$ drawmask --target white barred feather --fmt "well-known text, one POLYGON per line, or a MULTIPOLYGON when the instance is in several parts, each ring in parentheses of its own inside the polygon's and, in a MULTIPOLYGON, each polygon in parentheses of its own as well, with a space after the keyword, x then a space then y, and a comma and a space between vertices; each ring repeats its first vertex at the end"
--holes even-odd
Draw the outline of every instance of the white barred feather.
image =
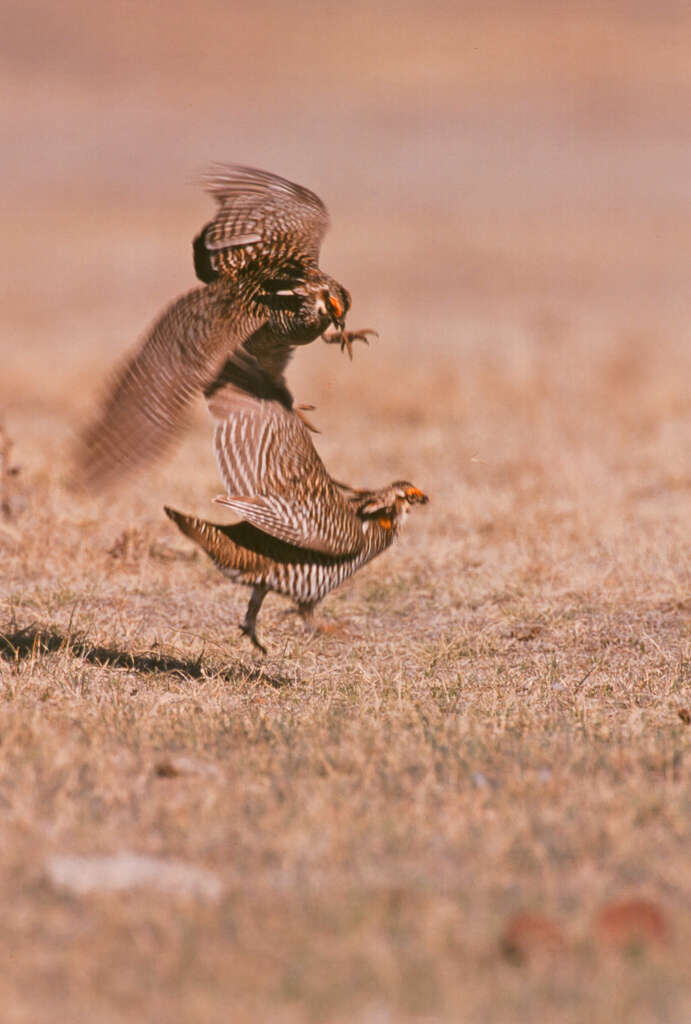
POLYGON ((350 504, 332 481, 314 447, 306 427, 296 415, 277 402, 257 398, 238 391, 237 409, 233 411, 233 388, 229 386, 219 400, 216 395, 216 406, 224 410, 225 418, 218 423, 215 431, 214 444, 219 473, 227 491, 227 498, 219 500, 256 527, 288 543, 337 556, 355 553, 363 546, 362 527, 350 504))

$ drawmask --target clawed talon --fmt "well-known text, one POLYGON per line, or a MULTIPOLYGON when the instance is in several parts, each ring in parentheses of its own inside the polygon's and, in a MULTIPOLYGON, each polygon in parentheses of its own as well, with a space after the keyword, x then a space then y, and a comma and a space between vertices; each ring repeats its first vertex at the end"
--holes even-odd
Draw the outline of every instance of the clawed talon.
POLYGON ((305 414, 306 412, 315 411, 316 406, 309 404, 303 404, 293 407, 293 410, 298 417, 311 432, 320 433, 319 429, 315 427, 305 414))
POLYGON ((259 640, 254 629, 253 628, 242 623, 239 626, 240 631, 251 640, 252 644, 261 651, 263 655, 267 655, 267 649, 259 640))
POLYGON ((322 335, 324 342, 328 344, 339 344, 342 351, 347 350, 349 358, 352 361, 353 356, 352 351, 352 344, 356 341, 361 341, 369 345, 367 335, 379 336, 378 332, 373 329, 364 329, 356 331, 339 330, 329 335, 322 335))

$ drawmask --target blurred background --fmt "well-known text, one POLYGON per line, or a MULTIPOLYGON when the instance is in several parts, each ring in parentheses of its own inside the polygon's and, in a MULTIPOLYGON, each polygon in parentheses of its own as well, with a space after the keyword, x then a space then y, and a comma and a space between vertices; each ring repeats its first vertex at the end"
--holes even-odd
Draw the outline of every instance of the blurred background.
MULTIPOLYGON (((355 295, 350 327, 377 326, 382 336, 367 366, 378 370, 404 351, 429 363, 442 357, 443 372, 464 374, 477 352, 497 350, 498 360, 525 360, 525 335, 551 338, 567 329, 574 368, 590 357, 599 333, 614 325, 627 344, 651 331, 675 352, 689 343, 691 240, 691 8, 682 2, 512 3, 281 3, 173 2, 98 4, 68 0, 59 6, 31 2, 10 7, 4 18, 1 80, 3 156, 0 172, 6 263, 3 278, 0 398, 4 407, 58 415, 73 407, 170 298, 194 284, 190 241, 212 211, 194 179, 211 160, 240 161, 264 167, 307 185, 324 198, 333 219, 321 263, 355 295)), ((295 373, 311 374, 323 358, 346 395, 356 395, 363 379, 319 347, 319 356, 302 353, 295 373)))
POLYGON ((0 634, 15 636, 5 644, 0 792, 4 821, 0 883, 8 916, 0 998, 12 1020, 131 1021, 133 1000, 166 989, 152 1020, 304 1020, 303 1015, 233 1014, 239 992, 268 989, 275 1006, 296 999, 346 1007, 329 1021, 421 1020, 442 991, 452 1021, 464 1005, 467 1020, 685 1020, 690 1012, 668 994, 688 987, 689 908, 688 833, 688 658, 691 462, 691 4, 670 0, 379 2, 25 2, 6 9, 2 21, 0 194, 4 255, 0 317, 0 425, 15 442, 7 521, 0 502, 0 634), (349 328, 377 328, 380 338, 348 359, 318 342, 297 352, 288 380, 297 400, 316 404, 317 446, 333 476, 372 487, 406 477, 432 496, 395 548, 327 600, 324 613, 353 632, 306 641, 277 598, 262 609, 262 631, 290 684, 262 685, 236 630, 247 596, 189 550, 160 510, 164 502, 209 516, 218 486, 205 410, 173 460, 127 482, 108 503, 64 491, 67 445, 111 368, 171 299, 194 285, 191 242, 214 209, 196 182, 207 163, 220 160, 255 164, 310 187, 324 199, 333 220, 320 263, 354 294, 349 328), (89 900, 54 893, 45 877, 47 856, 125 850, 159 854, 217 870, 230 895, 218 908, 171 911, 154 891, 89 900), (598 906, 633 888, 667 907, 679 939, 656 969, 638 954, 609 963, 586 937, 598 906), (509 913, 545 904, 576 940, 558 970, 533 975, 498 966, 497 938, 509 913), (360 1018, 351 1012, 361 990, 385 1001, 360 1018), (191 754, 202 768, 169 769, 168 752, 191 754), (161 649, 190 673, 158 672, 161 649), (400 989, 411 1017, 388 1015, 400 989), (84 1016, 58 1011, 83 996, 84 1016), (533 1003, 521 991, 526 977, 537 985, 533 1003), (41 654, 36 627, 55 642, 41 654), (562 1016, 543 1008, 555 992, 562 1016))

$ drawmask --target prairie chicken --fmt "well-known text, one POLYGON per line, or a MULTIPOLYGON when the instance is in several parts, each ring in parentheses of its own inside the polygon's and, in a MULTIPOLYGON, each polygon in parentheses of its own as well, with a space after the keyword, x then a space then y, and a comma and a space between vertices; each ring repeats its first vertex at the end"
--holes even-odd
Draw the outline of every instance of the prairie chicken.
POLYGON ((193 243, 195 271, 205 285, 176 299, 152 326, 136 350, 114 376, 98 417, 82 435, 75 458, 76 480, 87 486, 102 486, 162 455, 182 429, 192 400, 201 393, 213 393, 219 386, 241 379, 244 387, 252 381, 289 410, 294 404, 283 375, 294 347, 312 342, 319 336, 350 351, 353 340, 366 340, 370 330, 346 332, 344 320, 352 302, 348 290, 318 268, 319 249, 328 225, 328 214, 321 200, 309 190, 269 173, 235 165, 217 165, 203 181, 220 208, 193 243), (336 332, 323 335, 331 325, 336 332))
POLYGON ((209 404, 219 420, 214 436, 218 466, 228 494, 215 500, 231 509, 242 521, 234 525, 219 525, 164 508, 182 532, 201 546, 223 573, 233 581, 253 587, 247 611, 240 629, 265 653, 256 633, 256 620, 264 597, 271 590, 292 598, 304 620, 311 625, 315 605, 363 565, 389 547, 398 534, 411 505, 427 503, 428 497, 410 483, 400 480, 378 491, 356 490, 337 483, 326 470, 313 445, 304 422, 278 402, 257 397, 230 387, 220 389, 209 404))

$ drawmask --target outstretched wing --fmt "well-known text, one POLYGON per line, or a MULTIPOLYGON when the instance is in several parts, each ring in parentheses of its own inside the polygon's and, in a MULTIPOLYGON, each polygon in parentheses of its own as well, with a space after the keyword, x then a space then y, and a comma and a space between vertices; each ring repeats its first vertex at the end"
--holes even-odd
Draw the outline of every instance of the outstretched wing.
POLYGON ((210 405, 213 413, 219 418, 214 439, 218 468, 228 495, 218 500, 259 529, 286 542, 304 548, 338 556, 353 554, 363 547, 362 527, 355 513, 331 479, 313 445, 307 429, 299 418, 277 401, 259 398, 229 385, 215 393, 210 405))
POLYGON ((216 300, 211 290, 199 288, 179 298, 156 321, 137 349, 114 374, 98 415, 81 435, 74 456, 74 482, 81 486, 101 488, 114 482, 125 473, 140 468, 165 453, 183 430, 192 401, 205 390, 218 373, 220 366, 263 322, 248 314, 227 295, 216 300))
POLYGON ((206 189, 218 203, 219 209, 215 219, 206 225, 194 242, 195 272, 202 281, 209 283, 222 274, 234 277, 252 263, 257 263, 262 274, 265 266, 269 276, 298 272, 303 262, 317 264, 320 246, 329 224, 328 213, 322 202, 312 191, 273 174, 245 166, 216 164, 202 180, 206 189))

